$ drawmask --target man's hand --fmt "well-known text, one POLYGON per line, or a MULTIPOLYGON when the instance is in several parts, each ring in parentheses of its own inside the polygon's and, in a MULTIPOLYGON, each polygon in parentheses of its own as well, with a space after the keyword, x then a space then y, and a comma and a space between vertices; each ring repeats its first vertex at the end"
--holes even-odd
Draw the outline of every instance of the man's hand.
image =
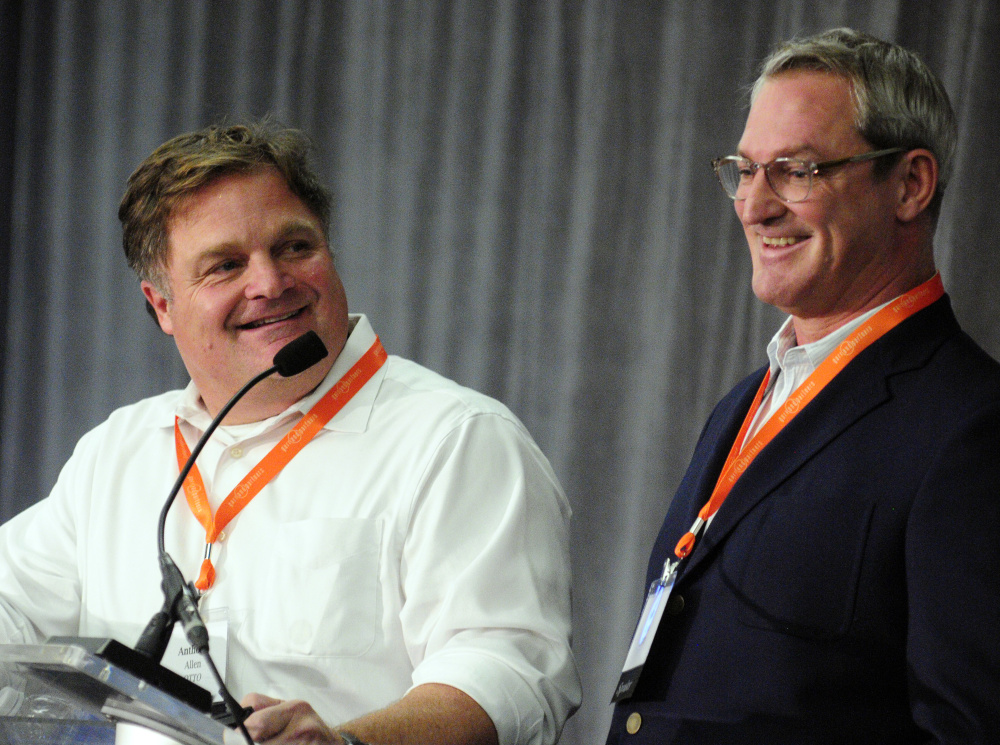
MULTIPOLYGON (((483 709, 464 692, 447 685, 432 683, 418 686, 397 702, 344 724, 344 729, 368 743, 400 745, 497 745, 497 733, 492 721, 483 709)), ((242 705, 252 707, 255 711, 244 723, 254 742, 270 745, 340 745, 344 742, 337 733, 323 721, 308 703, 299 700, 283 701, 252 692, 243 698, 242 705)), ((241 734, 237 730, 226 733, 226 745, 245 745, 241 734)))
MULTIPOLYGON (((283 701, 252 692, 245 697, 240 704, 254 708, 254 713, 245 720, 244 724, 255 743, 265 742, 270 745, 297 744, 338 745, 343 741, 318 715, 307 702, 299 700, 283 701)), ((227 742, 243 742, 242 736, 237 732, 227 733, 227 742), (231 737, 236 734, 236 740, 231 737)))

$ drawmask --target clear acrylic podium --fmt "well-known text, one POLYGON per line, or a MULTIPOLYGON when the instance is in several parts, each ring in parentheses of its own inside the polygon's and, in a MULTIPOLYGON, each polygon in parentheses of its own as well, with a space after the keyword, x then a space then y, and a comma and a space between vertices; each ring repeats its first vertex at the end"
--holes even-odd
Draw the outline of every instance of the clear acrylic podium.
MULTIPOLYGON (((225 727, 208 713, 169 693, 143 673, 114 654, 104 654, 82 639, 80 644, 58 642, 35 645, 0 645, 0 745, 75 745, 92 743, 98 745, 222 745, 225 727)), ((132 651, 117 645, 120 651, 132 651)))

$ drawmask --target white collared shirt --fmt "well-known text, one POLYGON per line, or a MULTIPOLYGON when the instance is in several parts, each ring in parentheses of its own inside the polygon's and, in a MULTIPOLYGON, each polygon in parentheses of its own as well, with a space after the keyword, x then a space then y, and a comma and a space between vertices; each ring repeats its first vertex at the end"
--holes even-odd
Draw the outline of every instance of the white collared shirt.
POLYGON ((827 357, 849 336, 865 322, 893 300, 891 300, 868 311, 814 342, 798 346, 791 316, 787 318, 778 331, 771 339, 766 349, 770 364, 770 380, 762 402, 742 444, 744 447, 768 420, 808 378, 827 357))
MULTIPOLYGON (((218 578, 200 603, 205 619, 229 618, 227 681, 237 700, 250 691, 309 701, 328 722, 337 724, 393 702, 419 683, 444 683, 465 691, 491 715, 503 743, 552 743, 580 700, 580 683, 570 649, 569 505, 548 463, 522 425, 503 405, 408 361, 391 355, 383 367, 231 523, 212 551, 218 578)), ((53 635, 112 636, 131 646, 162 601, 156 553, 156 519, 178 471, 173 441, 175 415, 191 448, 209 420, 192 385, 120 409, 81 440, 49 497, 0 527, 0 639, 33 643, 53 635)), ((281 437, 369 348, 376 336, 362 315, 323 384, 289 410, 264 422, 221 428, 197 460, 214 508, 281 437)), ((166 523, 166 547, 188 579, 198 576, 206 535, 180 494, 166 523)))

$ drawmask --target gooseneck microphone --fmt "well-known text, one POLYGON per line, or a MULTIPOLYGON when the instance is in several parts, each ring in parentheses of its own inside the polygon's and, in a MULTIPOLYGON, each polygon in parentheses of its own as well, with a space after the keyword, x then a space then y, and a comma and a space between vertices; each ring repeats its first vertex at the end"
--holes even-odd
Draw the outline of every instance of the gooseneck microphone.
MULTIPOLYGON (((180 620, 190 644, 205 657, 220 685, 223 697, 229 707, 238 706, 229 694, 208 653, 209 641, 208 633, 197 609, 197 594, 192 585, 185 581, 181 572, 165 549, 165 526, 167 514, 196 460, 210 437, 237 402, 259 382, 276 373, 284 377, 291 377, 308 369, 328 355, 328 351, 316 332, 309 331, 283 346, 273 358, 273 366, 253 378, 238 391, 216 415, 198 441, 176 479, 159 516, 157 539, 159 560, 165 601, 163 607, 150 620, 135 646, 136 650, 159 664, 164 654, 176 620, 180 620)), ((237 723, 242 727, 242 719, 237 718, 237 723)))
POLYGON ((273 359, 273 369, 266 372, 264 376, 276 372, 283 377, 290 377, 298 374, 313 366, 328 355, 327 349, 315 331, 308 331, 287 344, 276 353, 273 359))
POLYGON ((151 619, 134 648, 157 662, 162 659, 175 620, 180 619, 190 642, 198 652, 206 651, 208 646, 207 631, 197 612, 196 596, 165 549, 165 524, 167 515, 187 476, 208 440, 229 412, 249 390, 266 378, 276 373, 286 378, 301 373, 327 356, 328 351, 316 332, 310 330, 282 347, 273 358, 273 366, 254 377, 235 394, 213 419, 197 443, 179 474, 160 513, 157 534, 159 560, 163 579, 163 588, 166 602, 163 608, 151 619))

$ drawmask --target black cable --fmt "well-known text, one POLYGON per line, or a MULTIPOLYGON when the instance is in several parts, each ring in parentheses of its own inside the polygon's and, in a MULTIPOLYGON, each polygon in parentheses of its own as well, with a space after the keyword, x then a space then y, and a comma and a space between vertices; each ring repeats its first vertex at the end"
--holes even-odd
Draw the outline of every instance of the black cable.
POLYGON ((158 541, 158 550, 161 555, 165 553, 165 523, 171 506, 196 460, 211 435, 220 424, 226 415, 248 390, 267 377, 278 371, 278 367, 274 366, 259 374, 247 383, 233 396, 216 416, 201 437, 192 451, 185 465, 174 484, 159 517, 157 537, 158 541))
POLYGON ((243 735, 248 745, 255 745, 244 725, 244 720, 246 716, 243 709, 230 693, 225 685, 223 680, 214 662, 206 650, 203 655, 213 676, 218 684, 220 694, 235 723, 235 725, 243 735))

